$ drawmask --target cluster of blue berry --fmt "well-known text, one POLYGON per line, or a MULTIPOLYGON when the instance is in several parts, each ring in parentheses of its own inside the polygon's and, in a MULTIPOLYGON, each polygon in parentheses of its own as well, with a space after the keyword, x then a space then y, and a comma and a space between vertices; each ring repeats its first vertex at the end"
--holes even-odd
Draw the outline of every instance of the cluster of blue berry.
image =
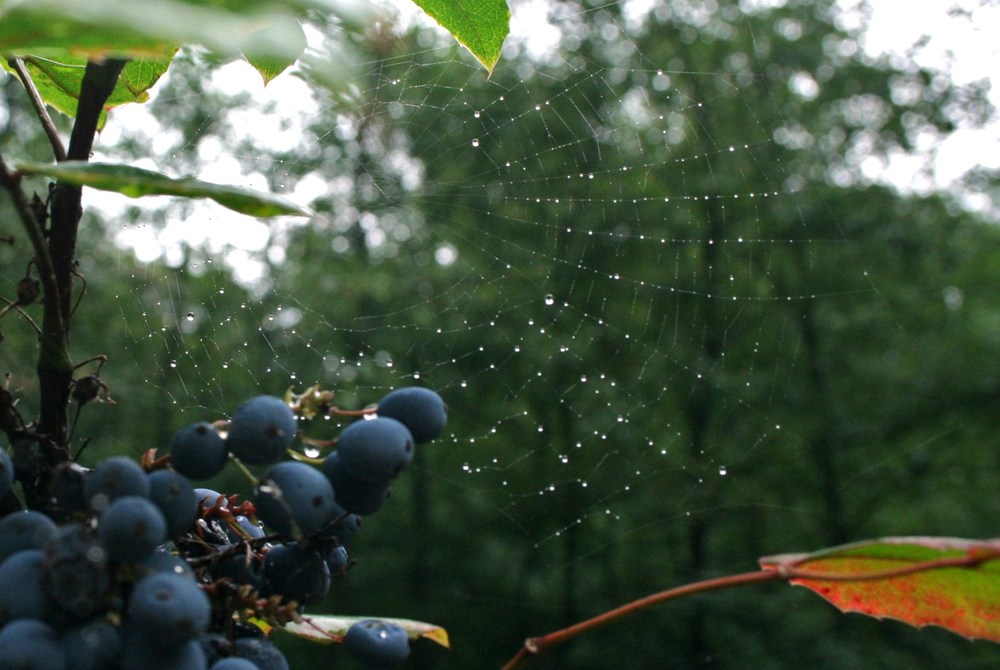
MULTIPOLYGON (((392 482, 412 459, 415 445, 431 441, 443 431, 448 415, 439 394, 419 386, 396 389, 342 430, 330 455, 320 462, 291 451, 299 431, 294 405, 274 396, 256 396, 236 408, 228 422, 198 422, 179 431, 173 438, 169 457, 146 456, 142 465, 126 457, 110 457, 89 471, 70 461, 54 473, 51 515, 37 511, 15 512, 0 519, 0 667, 21 670, 282 670, 288 662, 250 618, 278 625, 299 619, 304 605, 320 601, 329 591, 331 576, 342 575, 349 565, 347 549, 361 518, 382 509, 392 482), (191 484, 218 475, 230 460, 269 469, 257 480, 252 500, 243 500, 191 484)), ((391 667, 404 661, 410 652, 407 633, 391 622, 366 620, 353 625, 342 637, 345 648, 371 667, 391 667)), ((0 497, 9 495, 15 480, 15 468, 8 454, 0 448, 0 497)))

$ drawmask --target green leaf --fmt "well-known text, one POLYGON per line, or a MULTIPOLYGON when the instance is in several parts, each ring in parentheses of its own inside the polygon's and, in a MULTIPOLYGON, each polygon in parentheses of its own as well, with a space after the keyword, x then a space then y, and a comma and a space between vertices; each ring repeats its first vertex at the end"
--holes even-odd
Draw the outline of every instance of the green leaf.
MULTIPOLYGON (((74 55, 67 51, 50 50, 50 58, 26 56, 22 59, 43 100, 53 108, 69 116, 75 116, 80 87, 87 61, 86 56, 74 55)), ((99 123, 99 129, 103 127, 108 109, 129 102, 145 102, 148 98, 148 91, 166 70, 172 58, 172 54, 163 58, 142 58, 130 61, 126 64, 113 91, 107 101, 99 123)), ((2 62, 5 69, 12 70, 7 63, 2 62)))
POLYGON ((435 625, 408 619, 364 616, 353 616, 349 617, 324 615, 304 617, 301 623, 290 623, 284 626, 283 630, 299 637, 323 644, 339 643, 351 625, 358 621, 373 619, 395 623, 405 630, 411 640, 426 638, 446 648, 450 648, 449 638, 445 629, 435 625))
POLYGON ((200 44, 219 54, 236 55, 243 53, 293 62, 302 52, 301 28, 295 20, 295 13, 277 2, 213 3, 170 0, 0 0, 0 54, 24 54, 51 57, 53 50, 70 51, 84 57, 114 56, 132 58, 170 56, 178 44, 200 44))
POLYGON ((894 618, 917 627, 936 625, 969 638, 981 638, 1000 642, 1000 559, 1000 541, 976 541, 950 538, 900 537, 866 541, 805 554, 792 554, 761 558, 762 568, 809 573, 807 577, 794 577, 791 582, 811 589, 843 611, 863 613, 872 616, 894 618), (894 572, 897 576, 885 577, 885 572, 894 572))
POLYGON ((149 195, 171 195, 192 198, 209 198, 226 207, 235 211, 257 217, 267 217, 281 215, 296 215, 309 216, 311 211, 275 195, 232 186, 216 184, 189 177, 175 178, 153 171, 126 165, 68 161, 57 164, 22 163, 15 168, 23 174, 45 175, 61 181, 123 194, 134 198, 149 195))
MULTIPOLYGON (((262 53, 254 51, 244 52, 244 56, 248 63, 255 68, 262 77, 265 86, 297 61, 305 51, 307 44, 304 32, 300 24, 291 17, 281 17, 284 24, 282 31, 296 43, 287 53, 280 54, 262 53)), ((273 30, 273 26, 269 26, 261 30, 273 30)))
POLYGON ((510 12, 505 0, 413 0, 419 7, 453 35, 457 41, 469 50, 490 73, 499 59, 503 42, 509 32, 510 12))

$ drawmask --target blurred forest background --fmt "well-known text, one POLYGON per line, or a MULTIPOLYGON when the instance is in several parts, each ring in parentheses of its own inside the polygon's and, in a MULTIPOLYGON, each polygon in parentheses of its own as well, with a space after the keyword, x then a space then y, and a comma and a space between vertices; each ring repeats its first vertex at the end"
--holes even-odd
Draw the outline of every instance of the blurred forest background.
MULTIPOLYGON (((701 578, 751 570, 759 556, 887 535, 996 536, 1000 464, 1000 236, 994 215, 969 212, 956 192, 913 195, 864 177, 863 163, 929 151, 955 129, 997 122, 985 84, 960 87, 902 57, 871 58, 858 47, 859 31, 828 1, 746 2, 578 3, 569 0, 547 4, 564 41, 542 54, 515 40, 489 80, 464 54, 424 27, 383 26, 352 36, 354 86, 323 96, 305 131, 290 140, 282 127, 239 128, 255 93, 212 88, 204 78, 205 54, 185 50, 150 104, 160 130, 121 128, 119 142, 100 151, 182 172, 197 172, 210 146, 279 192, 314 183, 317 220, 273 223, 267 243, 248 253, 257 276, 236 278, 224 249, 207 244, 142 263, 120 244, 122 231, 161 231, 174 219, 197 219, 208 230, 218 210, 128 201, 113 217, 89 210, 79 265, 87 285, 71 340, 75 357, 110 356, 102 374, 116 403, 84 407, 74 437, 89 465, 110 454, 166 447, 173 431, 194 420, 221 418, 249 395, 322 383, 348 408, 374 402, 390 387, 416 383, 438 389, 451 407, 447 436, 424 450, 350 548, 358 564, 317 611, 399 616, 439 623, 452 634, 452 652, 421 642, 407 668, 499 668, 529 635, 541 634, 651 592, 701 578)), ((538 668, 985 668, 1000 665, 1000 646, 843 614, 806 591, 775 584, 675 602, 585 637, 531 664, 538 668)), ((7 155, 46 159, 46 145, 15 79, 0 79, 0 140, 7 155)), ((31 330, 11 312, 4 317, 0 367, 26 407, 35 402, 31 330)), ((337 650, 285 641, 300 668, 357 667, 337 650)), ((0 267, 8 298, 28 263, 23 241, 0 247, 0 267)), ((980 169, 956 187, 988 196, 997 176, 980 169)), ((250 484, 231 473, 211 486, 246 494, 250 484)), ((335 436, 334 422, 307 428, 313 435, 335 436)), ((12 221, 7 200, 0 200, 0 221, 12 221)))

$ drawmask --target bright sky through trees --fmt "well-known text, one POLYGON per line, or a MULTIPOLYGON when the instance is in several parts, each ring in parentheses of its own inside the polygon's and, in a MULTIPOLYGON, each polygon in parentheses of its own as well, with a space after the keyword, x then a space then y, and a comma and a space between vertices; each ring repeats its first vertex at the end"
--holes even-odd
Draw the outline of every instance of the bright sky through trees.
MULTIPOLYGON (((982 0, 925 0, 917 3, 898 0, 870 0, 871 12, 866 14, 859 0, 841 0, 843 26, 862 29, 861 48, 872 57, 884 57, 941 70, 960 85, 986 79, 992 83, 991 102, 1000 108, 1000 53, 994 37, 1000 33, 1000 5, 982 0)), ((276 227, 302 224, 305 220, 263 223, 204 203, 194 206, 211 215, 212 226, 205 226, 198 216, 170 222, 165 228, 129 227, 119 237, 119 243, 134 249, 141 259, 150 260, 164 255, 170 263, 180 263, 183 245, 207 245, 210 254, 224 251, 242 282, 252 282, 264 269, 252 257, 266 249, 280 256, 280 245, 267 247, 276 227)), ((886 161, 873 158, 861 161, 858 167, 864 179, 888 183, 905 192, 927 193, 936 190, 957 190, 960 178, 973 168, 1000 169, 1000 126, 977 129, 960 127, 946 138, 927 136, 919 154, 898 153, 886 161)), ((239 133, 253 135, 265 150, 293 144, 317 107, 309 86, 288 72, 263 88, 259 74, 244 62, 235 62, 214 72, 212 83, 226 94, 250 91, 255 103, 231 112, 231 127, 239 133)), ((508 52, 522 51, 538 58, 555 57, 574 22, 554 17, 549 0, 513 0, 511 32, 507 45, 508 52)), ((162 155, 156 144, 167 146, 176 139, 158 132, 158 124, 144 105, 128 105, 115 111, 99 145, 113 147, 122 128, 142 128, 153 140, 152 153, 162 155)), ((231 181, 241 168, 219 141, 209 141, 198 146, 202 164, 198 177, 211 181, 231 181)), ((400 24, 434 25, 415 5, 406 0, 391 0, 400 24)), ((327 186, 307 178, 291 186, 287 195, 297 202, 308 203, 327 186)), ((119 195, 90 193, 89 201, 112 213, 132 204, 119 195)), ((997 216, 997 206, 981 194, 959 193, 967 208, 997 216)), ((657 4, 652 0, 626 0, 624 16, 642 16, 657 4)), ((267 178, 261 173, 242 174, 239 186, 267 189, 267 178)), ((816 83, 806 72, 795 84, 805 97, 816 83)), ((747 5, 771 6, 777 0, 754 0, 747 5)), ((149 164, 146 168, 171 168, 149 164)), ((442 29, 442 41, 449 38, 442 29)))

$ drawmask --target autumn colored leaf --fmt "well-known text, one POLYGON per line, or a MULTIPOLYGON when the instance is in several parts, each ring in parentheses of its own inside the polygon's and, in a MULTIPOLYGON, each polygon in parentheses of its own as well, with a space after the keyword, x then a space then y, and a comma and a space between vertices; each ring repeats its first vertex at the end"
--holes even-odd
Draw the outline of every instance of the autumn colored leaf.
POLYGON ((791 583, 811 589, 843 611, 863 613, 878 618, 893 618, 917 627, 930 625, 939 626, 968 638, 982 638, 1000 643, 1000 540, 978 541, 951 538, 897 537, 860 542, 806 554, 790 554, 761 558, 761 568, 789 575, 791 583))
POLYGON ((341 642, 348 629, 355 622, 368 619, 376 619, 393 623, 404 629, 411 640, 428 639, 446 648, 450 648, 449 638, 445 629, 436 625, 408 619, 365 616, 340 616, 323 615, 306 617, 299 623, 288 623, 283 630, 296 636, 323 644, 337 643, 341 642))

